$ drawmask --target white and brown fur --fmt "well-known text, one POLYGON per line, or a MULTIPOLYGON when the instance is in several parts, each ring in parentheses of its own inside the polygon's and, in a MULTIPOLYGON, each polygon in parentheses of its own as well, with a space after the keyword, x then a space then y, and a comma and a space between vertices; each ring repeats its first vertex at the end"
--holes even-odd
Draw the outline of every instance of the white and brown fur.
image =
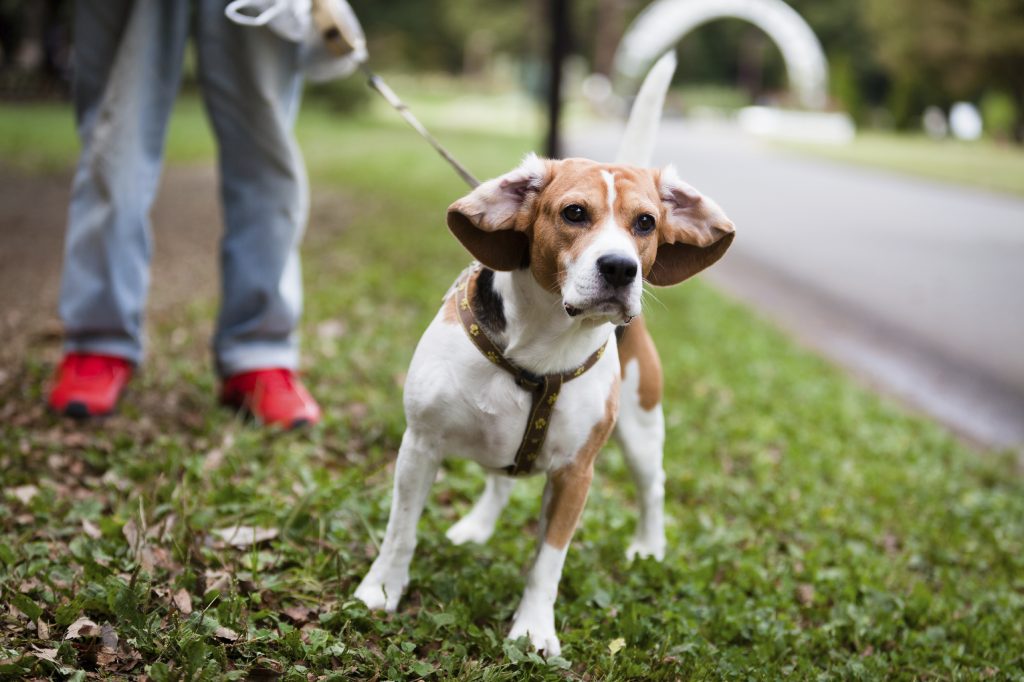
MULTIPOLYGON (((558 372, 580 364, 606 342, 610 350, 589 371, 563 386, 534 472, 548 477, 542 500, 538 549, 508 637, 525 636, 548 656, 560 654, 553 607, 567 549, 585 505, 597 454, 613 431, 621 444, 640 498, 640 519, 626 555, 662 559, 665 553, 662 388, 659 354, 640 316, 644 281, 661 286, 676 284, 718 260, 732 242, 733 226, 715 203, 681 181, 672 168, 656 170, 577 159, 545 160, 530 155, 513 171, 484 183, 448 208, 448 227, 484 267, 472 293, 476 314, 486 331, 512 362, 536 374, 558 372), (596 263, 603 255, 632 260, 638 272, 628 283, 611 285, 596 263), (586 223, 570 223, 562 213, 570 203, 585 208, 586 223), (648 235, 638 228, 639 215, 653 216, 657 225, 648 235)), ((407 377, 404 397, 407 425, 398 456, 390 516, 380 553, 354 594, 371 608, 395 609, 409 578, 409 568, 416 542, 416 526, 441 461, 447 455, 472 459, 488 470, 485 491, 469 513, 446 532, 455 544, 488 541, 515 482, 500 471, 514 461, 532 400, 509 373, 487 360, 468 338, 457 317, 452 291, 418 344, 407 377)))

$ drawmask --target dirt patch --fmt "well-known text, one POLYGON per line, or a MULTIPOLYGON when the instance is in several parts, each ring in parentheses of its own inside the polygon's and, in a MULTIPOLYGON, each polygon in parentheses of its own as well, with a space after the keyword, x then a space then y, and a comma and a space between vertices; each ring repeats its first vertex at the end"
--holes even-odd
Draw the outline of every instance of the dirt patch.
MULTIPOLYGON (((29 346, 59 349, 62 328, 57 314, 64 237, 71 183, 71 173, 51 175, 26 174, 0 166, 0 337, 5 340, 0 352, 0 371, 11 371, 20 364, 29 346)), ((215 300, 219 290, 218 254, 222 227, 216 170, 210 165, 169 167, 164 174, 152 214, 154 250, 147 317, 150 322, 186 309, 190 304, 215 300)), ((347 198, 334 193, 314 192, 307 243, 321 244, 346 224, 338 217, 346 215, 347 198)))

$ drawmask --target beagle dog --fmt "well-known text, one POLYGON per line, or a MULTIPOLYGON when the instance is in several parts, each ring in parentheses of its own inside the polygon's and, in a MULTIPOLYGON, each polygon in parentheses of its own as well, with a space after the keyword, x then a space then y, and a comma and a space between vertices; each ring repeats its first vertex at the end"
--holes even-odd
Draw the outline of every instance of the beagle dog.
POLYGON ((446 221, 453 234, 477 260, 455 283, 417 346, 406 378, 404 400, 407 425, 398 454, 390 516, 379 554, 354 594, 370 608, 394 611, 409 580, 417 523, 441 461, 451 455, 475 460, 488 471, 484 492, 469 513, 446 532, 453 543, 487 542, 509 497, 517 474, 545 474, 538 548, 508 637, 525 637, 548 656, 561 654, 553 611, 567 549, 583 510, 599 451, 613 432, 621 445, 640 497, 640 519, 626 555, 662 559, 665 553, 662 382, 659 357, 641 315, 644 282, 659 286, 676 285, 717 261, 733 241, 734 227, 718 205, 681 180, 672 166, 658 170, 579 159, 549 160, 530 155, 513 171, 485 182, 449 207, 446 221))

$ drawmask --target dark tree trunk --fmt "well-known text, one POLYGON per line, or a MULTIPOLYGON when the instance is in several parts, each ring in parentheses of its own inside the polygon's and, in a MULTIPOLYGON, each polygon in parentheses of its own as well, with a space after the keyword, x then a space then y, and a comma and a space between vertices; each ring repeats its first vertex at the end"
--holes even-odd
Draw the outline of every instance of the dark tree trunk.
POLYGON ((561 158, 561 151, 560 121, 562 105, 562 79, 565 60, 571 49, 571 40, 568 17, 570 0, 549 0, 550 19, 549 17, 550 35, 549 62, 550 76, 548 94, 548 130, 546 144, 546 153, 549 158, 561 158))
POLYGON ((593 72, 608 76, 612 74, 615 53, 624 31, 624 23, 627 0, 598 0, 593 67, 593 72))

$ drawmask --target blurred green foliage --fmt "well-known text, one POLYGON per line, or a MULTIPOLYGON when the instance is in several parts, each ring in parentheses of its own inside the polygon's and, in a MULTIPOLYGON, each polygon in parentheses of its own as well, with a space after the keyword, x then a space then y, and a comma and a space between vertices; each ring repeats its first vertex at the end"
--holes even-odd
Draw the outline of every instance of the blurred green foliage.
MULTIPOLYGON (((957 100, 986 101, 988 128, 998 138, 1024 142, 1024 0, 785 0, 807 21, 821 42, 829 59, 832 106, 849 112, 859 124, 904 129, 917 128, 922 111, 931 104, 946 108, 957 100)), ((545 92, 550 0, 511 2, 500 0, 351 0, 367 32, 374 67, 388 71, 439 72, 475 77, 478 87, 518 85, 537 96, 545 92)), ((786 70, 779 48, 756 26, 733 18, 711 21, 681 39, 677 86, 731 86, 749 103, 760 101, 789 102, 786 70)), ((0 97, 30 98, 31 87, 11 63, 29 42, 45 57, 40 67, 52 78, 66 79, 71 1, 3 0, 0 4, 0 97)), ((608 74, 617 44, 633 18, 652 3, 646 0, 570 0, 572 31, 556 38, 567 43, 584 69, 608 74)), ((342 88, 316 88, 313 97, 326 97, 332 107, 348 111, 363 105, 358 92, 342 88)), ((67 88, 36 88, 40 96, 67 88)))
MULTIPOLYGON (((945 107, 960 99, 978 102, 991 95, 999 103, 996 133, 1024 139, 1024 0, 786 0, 813 28, 830 59, 831 93, 835 107, 848 111, 859 124, 894 125, 899 128, 916 127, 923 109, 930 104, 945 107), (1012 121, 1004 120, 1008 106, 1012 121)), ((484 70, 495 54, 504 54, 521 67, 516 75, 537 90, 537 64, 543 57, 546 44, 547 1, 509 3, 496 0, 393 0, 387 3, 352 0, 367 29, 375 62, 389 68, 430 69, 475 74, 484 70)), ((743 21, 725 19, 711 22, 683 38, 679 45, 680 63, 675 82, 686 86, 727 84, 743 93, 749 103, 765 99, 785 101, 787 84, 781 52, 760 29, 743 21)), ((650 3, 639 0, 573 0, 573 34, 563 37, 592 70, 606 71, 615 46, 631 20, 650 3)))
MULTIPOLYGON (((914 103, 909 109, 918 111, 922 103, 945 105, 959 99, 977 100, 987 93, 1004 93, 1013 101, 1016 111, 1010 132, 1018 142, 1024 141, 1024 0, 902 0, 896 3, 885 0, 868 0, 865 4, 865 21, 876 41, 878 58, 892 77, 900 83, 900 96, 914 103)), ((897 123, 905 122, 897 112, 897 123)))

